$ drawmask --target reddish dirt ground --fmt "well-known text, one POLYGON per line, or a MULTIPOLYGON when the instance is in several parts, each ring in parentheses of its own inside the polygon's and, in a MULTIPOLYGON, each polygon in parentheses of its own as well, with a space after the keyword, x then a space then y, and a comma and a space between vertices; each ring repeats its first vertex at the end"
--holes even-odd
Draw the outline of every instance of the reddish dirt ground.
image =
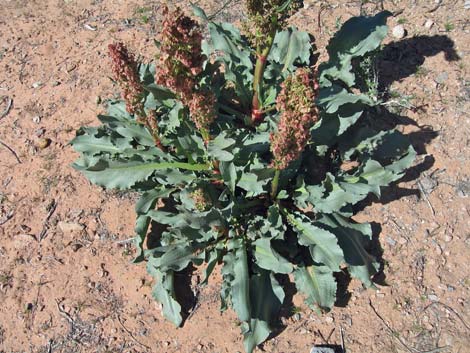
MULTIPOLYGON (((69 166, 77 156, 68 144, 79 126, 98 123, 95 115, 105 108, 98 102, 117 94, 109 78, 110 70, 105 48, 112 41, 123 41, 146 60, 152 60, 155 52, 152 39, 158 31, 160 4, 154 1, 44 0, 0 0, 0 352, 184 352, 230 353, 243 351, 238 323, 233 312, 219 313, 219 278, 214 278, 198 295, 199 307, 181 329, 176 329, 161 316, 160 308, 150 296, 151 280, 143 265, 131 265, 133 250, 125 240, 133 235, 135 197, 129 194, 105 191, 91 184, 69 166)), ((470 234, 470 116, 470 1, 410 1, 382 1, 384 7, 397 13, 389 22, 391 29, 400 24, 408 31, 403 39, 388 37, 381 69, 383 84, 400 128, 410 135, 420 154, 413 169, 397 188, 386 189, 382 202, 374 202, 359 213, 357 219, 376 222, 381 225, 379 240, 382 246, 388 286, 366 291, 354 280, 348 287, 350 298, 345 307, 336 307, 327 315, 319 316, 304 306, 299 295, 294 296, 295 314, 282 319, 284 328, 263 346, 264 352, 307 353, 314 344, 343 344, 350 353, 387 352, 468 352, 470 341, 470 268, 469 264, 470 234)), ((313 34, 322 59, 325 45, 340 24, 361 12, 360 1, 305 1, 306 5, 291 21, 313 34)), ((216 19, 236 22, 244 17, 241 1, 230 1, 216 19)), ((195 1, 209 13, 215 13, 223 2, 195 1)), ((362 12, 371 14, 379 10, 381 2, 363 1, 362 12)), ((176 1, 186 8, 188 2, 176 1)))

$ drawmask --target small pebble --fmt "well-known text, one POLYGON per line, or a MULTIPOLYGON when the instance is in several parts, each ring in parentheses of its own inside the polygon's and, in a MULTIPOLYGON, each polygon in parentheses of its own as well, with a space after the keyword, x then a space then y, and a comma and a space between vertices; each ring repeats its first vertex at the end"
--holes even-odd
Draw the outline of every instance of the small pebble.
POLYGON ((434 24, 434 23, 431 19, 427 19, 424 25, 425 28, 427 29, 431 29, 434 24))
POLYGON ((393 37, 397 39, 401 39, 405 37, 406 36, 406 32, 404 27, 402 26, 404 25, 398 25, 393 28, 392 33, 393 37))
POLYGON ((393 239, 392 238, 387 236, 386 239, 387 243, 392 246, 395 246, 397 242, 393 239))
POLYGON ((407 243, 407 239, 403 237, 399 237, 398 239, 398 243, 401 245, 405 245, 407 243))
POLYGON ((335 350, 333 348, 325 347, 313 347, 310 353, 335 353, 335 350))
POLYGON ((335 320, 331 317, 326 317, 325 320, 325 322, 329 323, 333 323, 334 321, 335 320))
POLYGON ((34 116, 32 119, 33 122, 36 123, 40 123, 41 121, 41 117, 37 115, 38 116, 34 116))
POLYGON ((470 9, 470 0, 466 0, 464 4, 464 9, 470 9))
POLYGON ((428 299, 432 301, 436 302, 440 299, 436 296, 437 295, 432 294, 428 295, 428 299))
POLYGON ((438 84, 443 84, 446 80, 447 82, 448 77, 448 73, 447 72, 443 72, 441 73, 435 78, 435 82, 438 84))
POLYGON ((450 235, 446 235, 444 239, 446 241, 444 242, 449 242, 453 240, 453 237, 450 235))
POLYGON ((51 141, 50 139, 46 138, 40 138, 39 140, 38 138, 37 144, 36 144, 38 148, 43 149, 47 148, 50 145, 51 141))
POLYGON ((44 128, 40 128, 36 130, 35 131, 35 135, 38 137, 42 137, 44 135, 45 131, 45 129, 44 128))
POLYGON ((35 90, 36 88, 40 88, 43 84, 42 82, 38 81, 39 82, 34 82, 32 85, 32 86, 35 90))

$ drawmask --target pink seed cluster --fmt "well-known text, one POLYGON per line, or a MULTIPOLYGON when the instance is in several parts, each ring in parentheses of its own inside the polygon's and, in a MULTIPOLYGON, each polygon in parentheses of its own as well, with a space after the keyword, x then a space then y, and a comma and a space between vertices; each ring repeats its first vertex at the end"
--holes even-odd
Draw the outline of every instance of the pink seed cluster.
POLYGON ((122 97, 126 103, 126 110, 131 114, 136 114, 139 116, 143 115, 144 106, 142 100, 144 92, 140 82, 138 71, 138 66, 133 55, 129 52, 123 43, 115 43, 108 46, 109 55, 112 61, 112 71, 115 79, 122 91, 122 97))
POLYGON ((197 76, 202 72, 203 56, 201 47, 202 37, 202 32, 197 22, 184 15, 181 9, 177 8, 173 11, 169 11, 168 7, 164 7, 163 13, 164 19, 162 26, 161 41, 159 63, 156 74, 156 83, 167 87, 176 93, 184 104, 189 108, 191 118, 199 130, 207 130, 209 126, 215 118, 215 96, 210 92, 202 92, 197 85, 198 81, 197 76))
POLYGON ((318 111, 315 104, 315 99, 317 95, 318 85, 315 76, 316 73, 310 69, 300 68, 292 75, 287 78, 282 85, 282 89, 277 98, 277 109, 281 114, 277 133, 271 134, 271 149, 273 156, 272 167, 278 170, 284 169, 293 161, 297 159, 305 148, 310 137, 310 129, 318 120, 318 111))

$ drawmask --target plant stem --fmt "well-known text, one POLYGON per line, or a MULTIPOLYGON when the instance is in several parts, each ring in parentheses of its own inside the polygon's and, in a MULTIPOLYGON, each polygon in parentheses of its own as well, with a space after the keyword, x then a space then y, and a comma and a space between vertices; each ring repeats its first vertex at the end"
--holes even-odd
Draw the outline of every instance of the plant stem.
POLYGON ((272 181, 271 198, 274 199, 277 195, 279 180, 281 170, 276 169, 274 177, 272 181))
MULTIPOLYGON (((252 113, 251 120, 252 118, 252 123, 256 123, 262 120, 263 116, 262 107, 263 109, 262 102, 260 102, 260 97, 262 97, 262 86, 264 73, 266 65, 266 61, 269 54, 271 50, 276 32, 274 29, 269 35, 266 42, 266 45, 263 50, 259 49, 256 53, 257 57, 254 74, 253 85, 252 113)), ((277 22, 277 19, 273 20, 273 21, 277 22)))

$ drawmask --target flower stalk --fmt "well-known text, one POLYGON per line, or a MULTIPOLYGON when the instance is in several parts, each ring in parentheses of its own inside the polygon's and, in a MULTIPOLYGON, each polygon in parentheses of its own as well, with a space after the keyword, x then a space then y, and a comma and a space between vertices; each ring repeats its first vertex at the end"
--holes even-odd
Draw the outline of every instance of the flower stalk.
POLYGON ((115 80, 122 90, 122 97, 126 104, 126 109, 128 113, 135 116, 137 122, 144 125, 148 130, 152 136, 157 147, 164 151, 165 149, 160 140, 157 119, 155 112, 146 113, 144 107, 145 91, 140 81, 138 70, 138 64, 132 53, 130 53, 123 43, 120 42, 108 45, 109 55, 112 61, 112 70, 115 80))
POLYGON ((203 64, 204 60, 201 47, 202 39, 202 32, 198 23, 184 14, 178 6, 173 12, 165 6, 163 10, 164 19, 161 37, 161 51, 155 80, 157 84, 165 86, 175 92, 183 104, 188 108, 190 117, 206 143, 210 140, 210 126, 217 116, 215 111, 216 97, 212 92, 200 86, 199 77, 203 70, 203 64))
POLYGON ((277 98, 276 107, 281 114, 277 132, 271 134, 270 138, 271 142, 271 150, 274 156, 271 166, 276 170, 282 170, 288 167, 291 162, 298 159, 305 148, 310 137, 310 130, 319 118, 317 109, 315 104, 318 88, 318 84, 316 80, 316 71, 307 68, 297 69, 295 73, 287 78, 282 85, 282 89, 277 98))

